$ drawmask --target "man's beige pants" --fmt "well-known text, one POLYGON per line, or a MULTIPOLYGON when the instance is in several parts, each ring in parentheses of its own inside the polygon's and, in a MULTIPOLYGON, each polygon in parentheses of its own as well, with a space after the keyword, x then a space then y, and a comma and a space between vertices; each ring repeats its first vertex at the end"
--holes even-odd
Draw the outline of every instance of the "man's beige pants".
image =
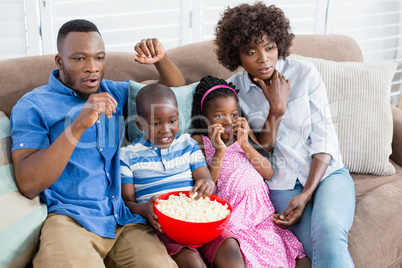
POLYGON ((39 250, 33 260, 33 267, 43 267, 47 268, 54 267, 94 268, 107 267, 178 267, 170 256, 169 256, 165 247, 151 227, 141 224, 132 224, 117 227, 115 233, 116 239, 105 238, 88 231, 71 218, 67 216, 53 213, 48 215, 41 232, 39 250))

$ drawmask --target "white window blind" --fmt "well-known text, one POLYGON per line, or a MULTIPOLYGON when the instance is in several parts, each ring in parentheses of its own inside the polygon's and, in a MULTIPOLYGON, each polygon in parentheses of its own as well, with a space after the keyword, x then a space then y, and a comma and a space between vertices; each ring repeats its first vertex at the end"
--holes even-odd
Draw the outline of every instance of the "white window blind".
POLYGON ((161 40, 166 48, 176 47, 183 43, 182 39, 188 42, 188 38, 182 38, 183 34, 188 35, 189 24, 188 18, 184 18, 183 13, 189 15, 189 6, 188 1, 173 0, 167 1, 158 1, 154 0, 142 1, 118 0, 49 0, 46 9, 42 9, 42 17, 47 20, 42 23, 49 26, 42 30, 44 39, 48 45, 45 48, 45 53, 54 53, 56 50, 54 43, 59 29, 63 23, 71 19, 87 19, 95 23, 98 27, 103 37, 107 51, 133 51, 134 45, 142 39, 150 37, 156 37, 161 40))
MULTIPOLYGON (((166 49, 190 43, 213 39, 215 26, 221 15, 228 6, 232 7, 241 3, 254 3, 254 0, 153 0, 143 1, 121 0, 1 0, 0 5, 0 30, 2 34, 0 38, 0 59, 51 53, 56 53, 56 41, 57 31, 63 23, 71 19, 82 18, 93 21, 98 27, 103 36, 107 51, 133 51, 133 46, 143 38, 155 37, 162 41, 166 49)), ((291 24, 292 30, 295 34, 330 34, 334 33, 348 35, 355 39, 361 47, 365 61, 394 61, 399 64, 392 85, 392 96, 391 103, 397 106, 402 88, 402 0, 292 0, 270 0, 264 2, 268 5, 273 4, 283 9, 291 24)))
POLYGON ((391 91, 391 102, 394 106, 398 105, 402 87, 402 0, 329 0, 328 17, 328 21, 326 33, 336 33, 348 35, 355 39, 361 48, 363 55, 365 61, 392 61, 398 63, 398 67, 393 80, 391 91))
POLYGON ((0 39, 0 59, 4 59, 8 58, 19 57, 28 55, 27 50, 27 41, 25 20, 24 11, 24 4, 22 0, 4 0, 0 2, 0 30, 1 34, 0 39))

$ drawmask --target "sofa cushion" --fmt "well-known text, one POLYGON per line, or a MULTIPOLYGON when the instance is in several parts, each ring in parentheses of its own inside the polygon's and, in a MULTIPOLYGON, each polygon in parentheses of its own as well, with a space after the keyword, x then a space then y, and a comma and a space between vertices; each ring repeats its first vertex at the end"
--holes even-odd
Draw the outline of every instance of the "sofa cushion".
POLYGON ((13 165, 11 161, 11 132, 9 119, 0 111, 0 253, 0 267, 25 267, 31 260, 37 249, 39 238, 40 230, 47 215, 47 209, 45 205, 40 202, 39 197, 31 200, 21 195, 16 186, 13 171, 13 165))
POLYGON ((335 127, 337 131, 340 147, 344 162, 351 172, 379 175, 390 175, 395 173, 395 167, 388 161, 392 151, 391 147, 393 131, 393 124, 390 103, 390 94, 391 82, 395 72, 397 64, 384 62, 337 62, 315 58, 303 57, 299 55, 292 54, 290 58, 308 61, 313 63, 319 71, 327 88, 329 103, 335 127))
MULTIPOLYGON (((193 95, 197 86, 199 82, 195 82, 186 86, 176 87, 171 87, 176 96, 179 112, 179 129, 178 134, 181 134, 185 132, 188 132, 191 126, 191 112, 193 99, 193 95)), ((129 81, 129 89, 128 112, 127 124, 128 132, 128 138, 130 143, 137 138, 141 137, 142 133, 138 128, 135 123, 135 116, 137 115, 136 102, 135 100, 138 92, 145 85, 134 81, 129 81)))
POLYGON ((402 205, 402 167, 395 164, 396 174, 389 176, 383 177, 379 180, 377 176, 364 174, 352 174, 355 183, 356 191, 356 210, 353 224, 348 235, 349 239, 348 243, 350 252, 353 260, 357 267, 402 267, 402 248, 401 244, 402 230, 402 215, 400 212, 402 205))

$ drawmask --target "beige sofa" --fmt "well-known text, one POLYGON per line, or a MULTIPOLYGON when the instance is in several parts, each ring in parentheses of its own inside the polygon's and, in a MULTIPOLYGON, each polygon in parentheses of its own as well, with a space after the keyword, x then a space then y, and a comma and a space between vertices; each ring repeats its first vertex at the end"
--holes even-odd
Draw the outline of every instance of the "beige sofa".
MULTIPOLYGON (((390 176, 377 176, 353 173, 356 189, 356 212, 354 222, 349 234, 349 249, 356 266, 364 268, 402 267, 402 140, 402 111, 392 106, 393 126, 392 154, 390 160, 396 169, 397 173, 390 176)), ((14 59, 0 61, 0 108, 9 118, 13 106, 22 95, 38 86, 47 83, 51 70, 56 68, 54 61, 54 54, 14 59)), ((291 53, 337 61, 349 61, 362 62, 363 58, 359 47, 355 41, 345 36, 339 35, 300 35, 295 38, 291 49, 291 53)), ((217 62, 213 49, 213 43, 208 41, 167 50, 167 54, 178 66, 182 71, 188 83, 197 81, 202 77, 209 74, 219 77, 227 78, 233 74, 224 68, 217 62)), ((150 79, 157 79, 157 72, 153 66, 142 66, 132 61, 132 53, 108 52, 105 79, 142 81, 150 79)), ((297 267, 307 267, 310 265, 301 263, 297 267)))

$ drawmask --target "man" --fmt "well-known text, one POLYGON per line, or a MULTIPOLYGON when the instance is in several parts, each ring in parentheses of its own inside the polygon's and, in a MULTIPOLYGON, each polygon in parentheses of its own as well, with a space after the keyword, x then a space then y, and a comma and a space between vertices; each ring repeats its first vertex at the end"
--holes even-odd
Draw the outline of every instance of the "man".
MULTIPOLYGON (((121 183, 119 157, 118 153, 124 131, 124 123, 123 112, 126 108, 128 96, 128 82, 115 82, 102 79, 105 68, 105 45, 95 24, 85 20, 73 20, 66 23, 60 28, 57 39, 58 54, 54 57, 58 68, 51 73, 49 83, 36 89, 22 97, 13 110, 11 117, 13 145, 12 156, 17 185, 22 194, 29 198, 33 198, 39 194, 48 207, 49 214, 42 229, 39 250, 33 261, 34 266, 43 267, 100 267, 104 266, 139 267, 176 267, 152 229, 145 224, 145 219, 138 215, 131 214, 121 198, 121 183)), ((159 82, 171 86, 185 85, 184 78, 175 65, 166 57, 163 47, 157 39, 147 39, 136 45, 135 50, 139 54, 133 57, 140 63, 155 64, 160 74, 159 82)))

